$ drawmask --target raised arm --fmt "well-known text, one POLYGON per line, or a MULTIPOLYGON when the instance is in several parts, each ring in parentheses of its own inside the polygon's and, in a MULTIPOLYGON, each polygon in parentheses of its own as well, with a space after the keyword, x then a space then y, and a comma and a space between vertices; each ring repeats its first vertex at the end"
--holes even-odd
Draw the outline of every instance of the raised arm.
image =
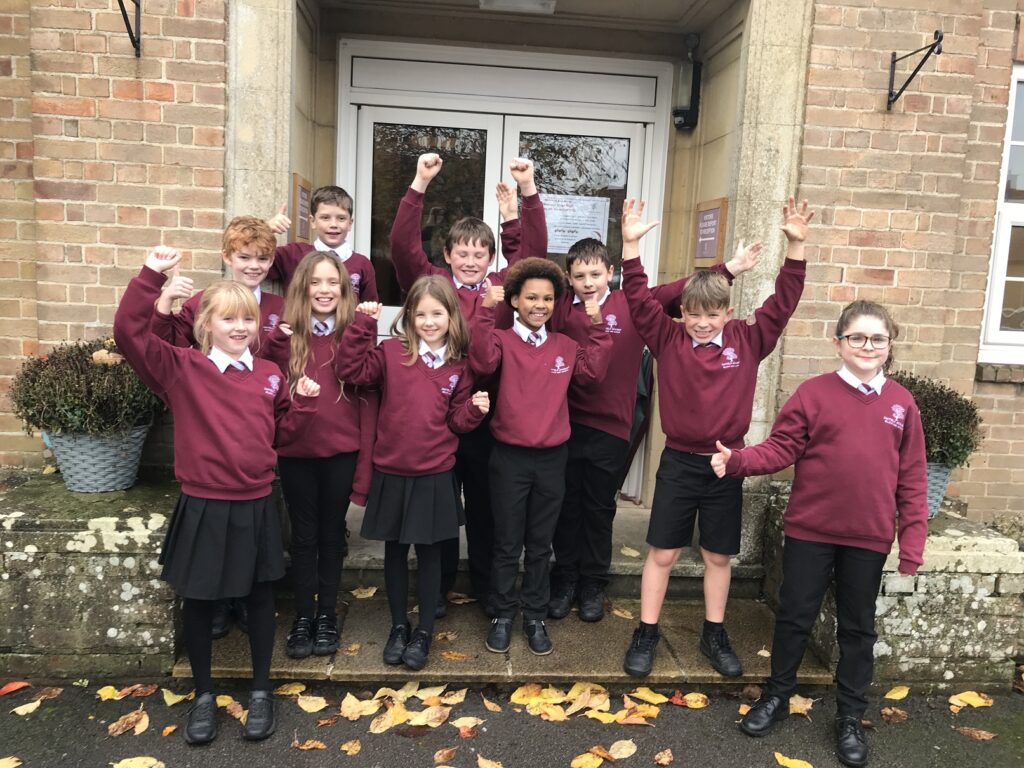
POLYGON ((433 265, 423 249, 421 226, 424 195, 431 181, 440 171, 443 162, 438 154, 428 153, 418 157, 416 176, 400 202, 390 234, 391 254, 400 288, 408 292, 416 279, 424 275, 435 274, 446 274, 445 270, 433 265))
POLYGON ((610 361, 612 344, 611 337, 606 330, 599 305, 596 299, 588 299, 585 304, 585 311, 592 321, 587 328, 587 342, 577 347, 576 364, 573 371, 573 380, 578 383, 585 382, 598 383, 605 377, 610 361))
POLYGON ((364 302, 357 306, 353 321, 344 330, 334 364, 336 376, 343 381, 356 385, 366 386, 379 384, 383 381, 386 370, 383 350, 375 345, 380 305, 374 302, 364 302))
POLYGON ((495 307, 499 301, 503 301, 504 291, 502 286, 497 285, 489 287, 470 323, 470 340, 468 352, 469 366, 473 373, 479 376, 491 374, 498 368, 502 358, 502 348, 500 338, 495 332, 495 307))
POLYGON ((639 258, 639 242, 644 235, 656 226, 659 222, 643 223, 641 218, 644 206, 643 200, 638 204, 633 200, 627 200, 623 206, 622 225, 623 248, 622 257, 623 291, 626 297, 633 323, 642 338, 654 355, 658 356, 676 331, 676 324, 665 312, 661 304, 652 296, 647 284, 647 278, 639 258))

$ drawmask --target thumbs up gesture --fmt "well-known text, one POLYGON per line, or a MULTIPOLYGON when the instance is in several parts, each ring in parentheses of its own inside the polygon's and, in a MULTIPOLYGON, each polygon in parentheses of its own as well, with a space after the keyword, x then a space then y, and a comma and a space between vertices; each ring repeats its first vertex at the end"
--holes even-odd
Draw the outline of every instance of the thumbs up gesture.
POLYGON ((719 451, 711 456, 711 467, 717 477, 721 478, 725 476, 728 462, 732 455, 732 451, 723 445, 720 441, 716 441, 716 447, 719 451))

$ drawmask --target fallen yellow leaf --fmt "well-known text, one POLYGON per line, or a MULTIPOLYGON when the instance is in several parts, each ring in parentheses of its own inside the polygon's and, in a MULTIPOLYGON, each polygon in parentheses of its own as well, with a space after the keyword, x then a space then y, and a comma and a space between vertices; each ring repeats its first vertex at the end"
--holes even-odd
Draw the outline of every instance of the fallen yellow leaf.
POLYGON ((184 695, 173 692, 168 689, 164 688, 162 690, 164 701, 167 706, 173 706, 185 700, 190 700, 194 698, 194 691, 184 695))
POLYGON ((23 716, 31 713, 38 709, 41 703, 41 700, 35 700, 28 703, 21 705, 10 710, 11 713, 23 716))
POLYGON ((101 701, 104 701, 117 699, 118 695, 118 690, 112 686, 108 685, 97 690, 96 695, 101 701))
POLYGON ((758 656, 766 658, 770 658, 771 652, 767 648, 763 647, 757 653, 758 656))
POLYGON ((323 742, 318 740, 309 739, 301 743, 301 744, 296 741, 292 744, 293 747, 303 751, 316 750, 325 750, 327 745, 323 742))
POLYGON ((528 705, 532 700, 540 698, 543 687, 537 683, 529 683, 521 686, 512 693, 510 700, 512 704, 528 705))
POLYGON ((306 684, 299 682, 290 682, 278 686, 274 691, 275 695, 288 696, 297 695, 306 690, 306 684))
POLYGON ((991 707, 993 704, 993 699, 985 694, 972 691, 967 691, 953 695, 948 700, 950 704, 960 707, 968 706, 973 707, 991 707))
POLYGON ((138 722, 133 729, 133 734, 137 736, 144 732, 148 729, 150 723, 148 714, 142 711, 142 716, 140 717, 138 722))
POLYGON ((449 691, 440 697, 440 702, 445 705, 450 706, 463 703, 468 689, 463 688, 455 691, 449 691))
POLYGON ((623 546, 620 550, 621 554, 626 556, 635 558, 640 556, 640 552, 632 547, 627 546, 623 546))
POLYGON ((591 752, 589 752, 575 756, 570 763, 570 768, 597 768, 604 762, 603 758, 591 752))
POLYGON ((454 756, 458 748, 457 746, 455 747, 445 748, 437 750, 433 755, 433 759, 436 764, 449 762, 454 756))
POLYGON ((380 688, 373 696, 374 699, 380 699, 384 697, 388 697, 395 701, 404 702, 417 691, 419 687, 419 683, 415 681, 409 681, 402 688, 397 690, 387 687, 380 688))
POLYGON ((478 768, 503 768, 502 762, 497 761, 493 761, 483 757, 482 755, 478 753, 477 758, 477 764, 478 768))
POLYGON ((340 748, 342 752, 350 756, 358 755, 361 750, 361 743, 357 738, 343 743, 340 748))
POLYGON ((308 713, 313 713, 321 711, 328 705, 325 697, 298 695, 296 702, 301 709, 308 713))
POLYGON ((705 694, 697 692, 694 692, 683 695, 683 700, 686 707, 692 709, 701 709, 707 707, 709 703, 709 699, 705 694))
POLYGON ((247 710, 244 709, 240 703, 236 701, 232 701, 225 709, 228 714, 240 722, 244 725, 247 718, 247 710))
POLYGON ((882 707, 881 712, 884 721, 889 724, 896 724, 904 722, 908 719, 908 713, 901 709, 893 707, 882 707))
POLYGON ((605 688, 598 684, 590 682, 578 682, 573 685, 565 696, 566 700, 574 701, 579 697, 587 693, 596 691, 599 692, 607 692, 605 688))
POLYGON ((994 739, 997 735, 988 731, 971 727, 964 726, 955 728, 956 731, 967 737, 977 741, 986 741, 994 739))
POLYGON ((165 737, 171 734, 177 730, 178 726, 176 725, 169 725, 164 727, 161 733, 162 736, 165 737))
POLYGON ((330 726, 334 725, 339 719, 341 715, 330 715, 326 717, 318 719, 317 723, 317 727, 321 727, 330 726))
POLYGON ((789 708, 790 714, 795 714, 804 716, 809 718, 809 714, 816 700, 797 695, 792 695, 789 701, 789 708))
POLYGON ((481 694, 482 701, 485 707, 488 711, 498 713, 502 712, 501 706, 489 700, 481 694))
POLYGON ((414 697, 424 701, 428 698, 433 697, 438 697, 446 690, 447 684, 435 687, 418 689, 413 695, 414 697))
POLYGON ((440 653, 441 658, 451 661, 467 661, 469 657, 466 653, 451 650, 445 650, 440 653))
POLYGON ((630 693, 630 695, 645 702, 652 704, 662 704, 669 701, 668 697, 657 693, 646 687, 639 687, 630 693))
POLYGON ((0 768, 17 768, 22 765, 22 761, 17 756, 7 756, 9 757, 0 758, 0 768))
POLYGON ((448 600, 451 603, 455 605, 462 605, 477 602, 475 598, 470 597, 463 593, 453 592, 449 593, 448 600))
POLYGON ((630 739, 626 740, 620 740, 613 743, 610 747, 608 751, 616 760, 628 758, 634 754, 637 750, 636 744, 630 739))
POLYGON ((140 708, 124 715, 114 722, 108 725, 108 735, 112 737, 119 736, 128 731, 137 728, 142 722, 144 717, 146 718, 145 723, 148 728, 148 717, 140 705, 140 708))
POLYGON ((57 469, 56 465, 49 464, 44 467, 42 471, 42 475, 48 475, 56 473, 57 469))
POLYGON ((774 752, 774 756, 777 763, 784 768, 814 768, 811 764, 803 760, 787 757, 778 752, 774 752))
POLYGON ((541 701, 527 706, 527 712, 532 715, 539 716, 544 720, 554 722, 561 722, 568 719, 566 712, 561 706, 541 701))
POLYGON ((474 728, 486 721, 480 718, 469 716, 465 716, 449 722, 449 724, 457 728, 474 728))
POLYGON ((566 710, 566 715, 571 715, 584 709, 593 709, 607 712, 610 708, 610 703, 608 693, 603 689, 588 689, 571 700, 571 704, 566 710))
POLYGON ((606 749, 600 745, 594 745, 587 751, 603 760, 613 762, 617 759, 606 749))
POLYGON ((448 718, 451 708, 442 706, 432 706, 419 712, 411 713, 406 722, 411 726, 426 726, 435 728, 444 723, 448 718))
POLYGON ((357 654, 361 648, 361 644, 357 643, 353 643, 340 649, 339 652, 344 655, 349 656, 353 656, 357 654))
POLYGON ((629 610, 616 607, 612 609, 611 613, 616 616, 623 619, 629 620, 633 620, 634 616, 629 610))
POLYGON ((371 586, 369 587, 359 587, 350 591, 353 596, 358 599, 365 599, 373 597, 377 590, 377 586, 371 586))
POLYGON ((386 711, 376 717, 371 723, 369 732, 375 734, 382 733, 390 728, 407 722, 409 714, 402 702, 397 701, 386 711))
POLYGON ((909 686, 902 685, 894 687, 885 694, 883 698, 890 700, 902 700, 908 695, 910 690, 909 686))
POLYGON ((663 766, 669 765, 675 760, 671 749, 666 749, 656 754, 654 758, 655 765, 663 766))
POLYGON ((225 695, 224 694, 216 696, 216 704, 218 708, 225 708, 235 701, 230 695, 225 695))
POLYGON ((166 768, 165 764, 161 761, 154 757, 148 756, 139 756, 124 759, 116 763, 110 764, 112 768, 166 768))
POLYGON ((744 716, 750 711, 751 707, 749 704, 744 703, 739 705, 738 712, 739 716, 744 716))
POLYGON ((594 709, 586 710, 585 716, 589 718, 595 719, 604 724, 608 724, 616 722, 616 715, 606 712, 599 711, 594 709))
POLYGON ((456 640, 458 636, 458 632, 454 631, 444 631, 440 632, 436 632, 434 637, 436 641, 448 641, 450 642, 456 640))
POLYGON ((379 710, 381 703, 379 700, 373 699, 362 701, 353 696, 351 693, 347 693, 341 704, 340 713, 341 715, 351 721, 357 720, 361 717, 374 714, 379 710))

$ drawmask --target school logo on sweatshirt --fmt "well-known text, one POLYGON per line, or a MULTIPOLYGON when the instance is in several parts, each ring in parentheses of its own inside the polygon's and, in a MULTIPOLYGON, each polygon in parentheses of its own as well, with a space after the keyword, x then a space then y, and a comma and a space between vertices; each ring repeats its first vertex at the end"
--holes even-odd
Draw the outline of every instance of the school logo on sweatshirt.
POLYGON ((552 374, 564 374, 569 372, 568 366, 566 366, 564 358, 561 356, 556 356, 554 362, 554 366, 550 369, 552 374))
POLYGON ((619 334, 622 332, 622 328, 618 324, 617 316, 614 314, 610 314, 605 317, 606 323, 606 332, 610 334, 619 334))
POLYGON ((737 352, 731 347, 727 347, 722 350, 722 355, 725 359, 722 363, 721 367, 724 369, 729 369, 739 367, 740 363, 737 352))
POLYGON ((276 396, 280 388, 281 381, 281 377, 275 374, 271 374, 267 380, 267 385, 264 389, 264 393, 271 397, 276 396))
POLYGON ((442 393, 447 396, 451 396, 455 390, 460 379, 459 374, 451 374, 448 379, 448 385, 441 388, 442 393))
POLYGON ((906 409, 903 405, 895 404, 891 406, 891 416, 883 417, 884 423, 901 430, 904 428, 904 421, 906 413, 906 409))
POLYGON ((267 324, 262 328, 263 332, 268 333, 273 332, 279 323, 280 321, 280 316, 274 312, 267 316, 267 324))
POLYGON ((361 279, 361 275, 357 273, 352 273, 350 276, 353 291, 358 298, 360 291, 361 279))

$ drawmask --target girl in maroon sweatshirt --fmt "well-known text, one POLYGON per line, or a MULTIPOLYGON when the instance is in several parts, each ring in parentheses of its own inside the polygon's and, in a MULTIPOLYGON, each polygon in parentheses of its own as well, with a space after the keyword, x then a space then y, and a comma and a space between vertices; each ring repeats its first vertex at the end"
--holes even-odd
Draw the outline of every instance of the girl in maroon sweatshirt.
POLYGON ((771 658, 771 673, 762 696, 741 722, 740 729, 752 736, 763 735, 788 714, 788 700, 796 686, 796 674, 828 585, 835 583, 838 617, 837 636, 840 654, 836 674, 837 706, 836 732, 838 758, 847 765, 860 766, 867 762, 867 746, 861 726, 873 669, 875 604, 885 563, 895 535, 899 542, 899 573, 913 575, 921 564, 927 529, 925 445, 920 413, 909 391, 885 376, 891 344, 899 330, 886 309, 870 301, 857 301, 843 308, 833 341, 842 364, 838 372, 818 376, 801 384, 780 411, 769 437, 759 445, 730 450, 719 441, 711 463, 716 476, 768 475, 795 463, 792 491, 783 520, 785 536, 783 574, 771 658))
POLYGON ((376 395, 352 388, 335 375, 334 367, 344 329, 350 324, 354 310, 353 288, 344 265, 332 254, 318 251, 309 253, 298 263, 288 290, 285 318, 264 346, 264 356, 278 364, 292 389, 305 375, 321 384, 324 407, 308 431, 297 441, 278 444, 279 472, 292 528, 291 549, 296 614, 286 642, 286 654, 292 658, 331 655, 339 645, 336 608, 343 559, 347 553, 345 517, 359 467, 365 467, 364 499, 369 485, 370 461, 364 461, 359 449, 373 445, 365 440, 364 425, 371 440, 376 416, 376 395))
POLYGON ((340 379, 358 385, 380 385, 381 403, 373 452, 373 477, 360 536, 385 542, 385 581, 393 625, 383 653, 384 662, 421 670, 427 661, 441 582, 441 543, 457 537, 464 517, 453 468, 458 441, 455 432, 468 432, 477 426, 490 408, 487 392, 472 393, 465 355, 468 333, 451 280, 437 275, 419 278, 412 286, 402 309, 391 328, 394 337, 373 348, 381 305, 371 301, 357 305, 354 322, 345 329, 335 369, 340 379), (420 623, 411 636, 408 620, 408 554, 411 544, 416 548, 420 623))
POLYGON ((284 575, 281 532, 271 490, 276 460, 275 443, 295 442, 315 414, 319 385, 304 376, 297 382, 294 397, 290 397, 277 365, 252 356, 249 347, 258 332, 259 310, 251 290, 236 282, 222 281, 207 288, 196 317, 195 332, 200 348, 175 347, 151 333, 150 324, 165 273, 181 260, 179 252, 162 246, 149 255, 139 276, 130 281, 114 319, 114 335, 119 349, 146 384, 164 400, 175 416, 175 473, 183 490, 171 519, 161 553, 162 575, 183 599, 184 638, 192 669, 197 696, 184 735, 189 743, 207 743, 216 736, 216 708, 211 671, 211 630, 215 600, 246 597, 253 668, 253 691, 244 736, 249 739, 263 739, 274 731, 274 716, 269 676, 275 626, 271 583, 284 575))

